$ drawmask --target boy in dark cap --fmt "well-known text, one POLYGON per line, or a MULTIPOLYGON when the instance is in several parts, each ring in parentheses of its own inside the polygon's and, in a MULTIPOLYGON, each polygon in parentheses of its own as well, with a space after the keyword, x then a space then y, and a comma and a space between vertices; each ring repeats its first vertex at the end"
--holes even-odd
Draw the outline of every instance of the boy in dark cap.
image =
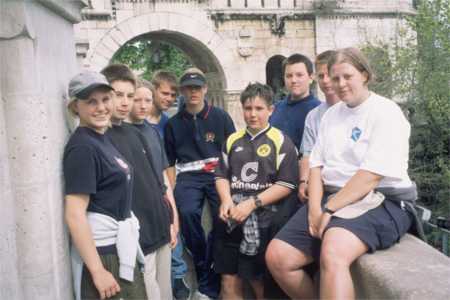
POLYGON ((180 80, 180 87, 185 100, 185 104, 182 110, 169 120, 165 128, 165 146, 170 167, 168 169, 169 180, 174 189, 174 193, 181 221, 181 228, 185 241, 186 246, 192 254, 198 282, 197 298, 217 298, 219 290, 219 278, 212 268, 212 248, 214 237, 214 230, 218 215, 219 199, 215 188, 214 171, 221 154, 221 148, 227 137, 235 131, 233 122, 228 114, 221 109, 213 106, 205 101, 207 90, 206 78, 201 70, 194 68, 190 68, 184 72, 180 80), (201 224, 202 211, 205 198, 207 198, 210 206, 213 219, 213 228, 206 241, 204 231, 201 224))

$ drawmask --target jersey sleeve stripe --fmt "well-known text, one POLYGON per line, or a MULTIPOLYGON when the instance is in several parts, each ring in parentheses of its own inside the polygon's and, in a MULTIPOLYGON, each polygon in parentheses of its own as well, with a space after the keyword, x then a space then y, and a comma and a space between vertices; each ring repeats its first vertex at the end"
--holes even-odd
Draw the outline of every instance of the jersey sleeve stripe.
POLYGON ((229 154, 231 150, 231 148, 236 141, 244 136, 246 131, 244 130, 246 129, 242 129, 230 135, 227 140, 226 145, 226 150, 227 154, 229 154))
POLYGON ((267 132, 267 136, 268 136, 270 140, 272 140, 275 146, 276 150, 276 169, 278 170, 281 164, 282 158, 280 155, 281 148, 284 142, 284 137, 282 133, 277 129, 273 127, 267 132))
POLYGON ((278 181, 276 182, 275 183, 275 184, 286 187, 293 190, 297 187, 296 186, 290 183, 283 181, 278 181))

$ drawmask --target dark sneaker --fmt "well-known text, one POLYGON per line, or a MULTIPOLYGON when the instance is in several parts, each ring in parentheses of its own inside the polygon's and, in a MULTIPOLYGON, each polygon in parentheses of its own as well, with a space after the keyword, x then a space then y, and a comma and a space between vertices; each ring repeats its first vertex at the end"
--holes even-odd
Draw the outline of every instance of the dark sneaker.
POLYGON ((190 294, 190 290, 188 286, 186 284, 184 280, 184 278, 179 278, 174 280, 173 291, 173 297, 177 300, 186 300, 188 299, 190 294))

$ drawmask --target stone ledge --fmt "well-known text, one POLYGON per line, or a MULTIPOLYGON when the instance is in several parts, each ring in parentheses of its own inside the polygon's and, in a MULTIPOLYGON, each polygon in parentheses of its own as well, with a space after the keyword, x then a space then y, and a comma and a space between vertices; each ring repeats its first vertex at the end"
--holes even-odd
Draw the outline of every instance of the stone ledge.
POLYGON ((400 242, 388 250, 378 251, 373 254, 367 254, 360 258, 352 267, 352 276, 355 282, 355 286, 358 298, 369 299, 431 299, 435 300, 440 299, 449 299, 450 295, 450 259, 446 256, 420 240, 408 234, 400 242))
POLYGON ((53 11, 57 14, 61 16, 72 23, 77 23, 81 21, 81 9, 88 6, 88 1, 86 0, 59 1, 56 0, 38 0, 39 3, 44 6, 53 11))

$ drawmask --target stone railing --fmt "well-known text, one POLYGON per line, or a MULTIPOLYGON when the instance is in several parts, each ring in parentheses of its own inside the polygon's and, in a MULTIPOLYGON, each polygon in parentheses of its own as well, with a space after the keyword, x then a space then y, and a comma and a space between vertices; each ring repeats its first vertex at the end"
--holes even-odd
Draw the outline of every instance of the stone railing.
POLYGON ((283 14, 287 15, 317 13, 376 13, 391 12, 389 13, 402 12, 409 13, 414 12, 413 0, 370 0, 366 1, 358 0, 91 0, 92 7, 84 10, 83 15, 85 19, 121 19, 124 17, 157 11, 166 11, 176 10, 196 12, 201 11, 208 11, 213 14, 222 13, 238 14, 242 15, 257 14, 283 14))
POLYGON ((293 9, 310 10, 314 8, 314 0, 210 0, 209 8, 212 10, 217 9, 234 9, 232 10, 241 9, 257 9, 255 10, 269 9, 273 10, 274 9, 293 9))
POLYGON ((450 298, 450 259, 446 256, 420 240, 410 235, 406 235, 400 242, 388 250, 378 251, 373 254, 366 254, 356 261, 352 267, 352 276, 354 280, 357 293, 357 298, 364 299, 415 299, 420 300, 425 299, 442 300, 450 298))

